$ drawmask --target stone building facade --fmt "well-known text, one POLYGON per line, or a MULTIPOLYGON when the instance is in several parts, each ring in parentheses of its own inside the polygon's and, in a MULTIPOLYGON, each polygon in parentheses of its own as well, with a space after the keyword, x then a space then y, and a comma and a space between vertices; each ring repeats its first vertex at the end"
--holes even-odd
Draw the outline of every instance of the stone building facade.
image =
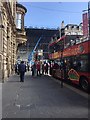
POLYGON ((1 35, 0 40, 0 46, 1 44, 0 49, 0 79, 2 80, 7 77, 10 77, 8 76, 12 73, 13 69, 13 65, 15 64, 16 56, 16 31, 15 22, 16 6, 16 2, 11 0, 9 1, 11 2, 0 2, 0 35, 1 33, 0 37, 1 35))
POLYGON ((83 35, 82 24, 81 22, 79 25, 75 24, 67 24, 65 27, 64 21, 62 21, 60 31, 60 37, 62 37, 64 35, 83 35))
POLYGON ((17 44, 17 45, 23 43, 25 43, 27 41, 26 34, 24 26, 24 18, 25 14, 27 11, 27 9, 22 5, 18 3, 16 5, 16 32, 17 30, 16 34, 17 40, 16 38, 17 44))
MULTIPOLYGON (((17 57, 16 55, 17 63, 19 59, 20 60, 19 56, 18 58, 20 52, 20 48, 19 50, 20 46, 20 45, 25 44, 26 44, 27 39, 26 34, 26 32, 24 26, 24 18, 25 14, 27 11, 27 9, 22 5, 18 3, 17 5, 16 3, 16 30, 17 30, 16 34, 17 40, 16 38, 17 46, 17 57)), ((24 57, 24 54, 23 55, 24 57)), ((22 60, 23 60, 23 59, 22 58, 22 60)))
MULTIPOLYGON (((17 11, 16 7, 17 7, 16 5, 17 1, 15 0, 8 0, 8 2, 6 1, 2 2, 4 1, 0 2, 0 81, 2 82, 14 72, 14 67, 16 60, 17 43, 18 42, 17 37, 16 22, 16 9, 17 11)), ((25 34, 24 35, 25 37, 25 34)))

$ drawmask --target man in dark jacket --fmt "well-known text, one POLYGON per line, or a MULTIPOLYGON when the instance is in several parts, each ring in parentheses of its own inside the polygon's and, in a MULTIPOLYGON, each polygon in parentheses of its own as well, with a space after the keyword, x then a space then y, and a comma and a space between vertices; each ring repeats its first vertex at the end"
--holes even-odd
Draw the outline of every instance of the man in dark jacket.
POLYGON ((25 66, 24 61, 21 61, 21 62, 18 67, 18 68, 20 75, 20 82, 24 82, 24 77, 26 70, 26 64, 25 66))

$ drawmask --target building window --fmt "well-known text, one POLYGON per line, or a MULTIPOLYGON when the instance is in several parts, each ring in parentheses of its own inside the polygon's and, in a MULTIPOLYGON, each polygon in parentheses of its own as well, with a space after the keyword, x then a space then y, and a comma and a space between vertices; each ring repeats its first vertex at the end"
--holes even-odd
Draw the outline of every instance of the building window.
POLYGON ((69 29, 67 28, 66 26, 65 30, 69 29))
POLYGON ((74 29, 78 28, 76 27, 78 26, 74 26, 74 29))
POLYGON ((22 19, 22 14, 18 13, 16 15, 16 28, 21 29, 22 19))
POLYGON ((67 26, 69 27, 70 30, 71 28, 71 26, 67 26))

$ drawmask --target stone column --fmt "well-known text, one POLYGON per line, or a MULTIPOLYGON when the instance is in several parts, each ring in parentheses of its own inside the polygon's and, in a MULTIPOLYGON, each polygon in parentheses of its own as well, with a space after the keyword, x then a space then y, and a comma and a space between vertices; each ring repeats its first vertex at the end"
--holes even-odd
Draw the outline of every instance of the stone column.
POLYGON ((22 14, 22 30, 24 30, 24 14, 22 14))
POLYGON ((9 70, 10 72, 9 63, 9 47, 10 35, 10 28, 8 23, 7 32, 7 55, 6 59, 7 71, 7 76, 8 78, 10 73, 9 70))

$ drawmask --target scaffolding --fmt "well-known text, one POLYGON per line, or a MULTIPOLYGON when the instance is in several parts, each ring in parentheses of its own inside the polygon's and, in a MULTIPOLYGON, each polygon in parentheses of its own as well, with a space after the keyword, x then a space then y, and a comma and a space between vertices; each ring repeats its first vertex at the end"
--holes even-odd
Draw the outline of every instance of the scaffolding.
POLYGON ((36 52, 37 47, 41 40, 43 36, 44 35, 41 35, 38 40, 34 48, 30 54, 29 53, 28 60, 29 64, 31 61, 31 65, 34 61, 34 55, 36 52))

